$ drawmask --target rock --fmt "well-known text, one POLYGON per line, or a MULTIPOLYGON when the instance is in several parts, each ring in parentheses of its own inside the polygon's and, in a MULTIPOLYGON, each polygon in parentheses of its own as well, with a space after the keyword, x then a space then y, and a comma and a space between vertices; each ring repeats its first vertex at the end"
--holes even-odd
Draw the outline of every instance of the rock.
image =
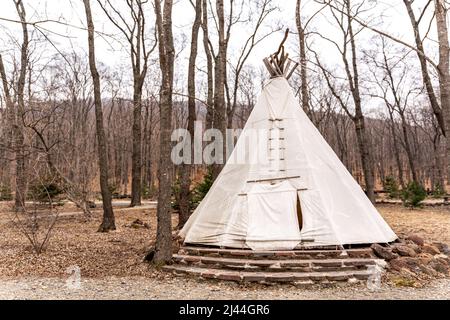
POLYGON ((433 257, 433 259, 441 262, 450 267, 450 259, 445 255, 437 255, 433 257))
POLYGON ((89 208, 91 209, 95 209, 97 207, 95 203, 96 202, 91 201, 87 201, 86 203, 88 207, 89 208))
POLYGON ((439 249, 436 246, 427 244, 422 247, 423 252, 433 255, 437 255, 441 253, 439 249))
POLYGON ((389 262, 389 269, 394 270, 400 272, 401 272, 402 269, 406 269, 407 267, 406 263, 403 260, 399 259, 394 259, 389 262))
POLYGON ((432 268, 428 266, 424 265, 420 265, 421 272, 429 276, 436 277, 438 274, 439 273, 432 268))
POLYGON ((427 265, 436 271, 443 274, 448 275, 449 271, 449 266, 444 259, 434 259, 427 265))
POLYGON ((131 225, 126 225, 126 227, 137 229, 141 228, 150 229, 150 228, 149 224, 145 223, 139 219, 137 219, 130 224, 131 225))
POLYGON ((433 255, 431 255, 427 253, 420 253, 417 257, 421 264, 426 265, 429 263, 433 260, 433 255))
POLYGON ((388 261, 398 258, 398 255, 394 253, 393 253, 391 249, 387 247, 384 247, 378 244, 373 244, 371 247, 375 254, 379 257, 388 261))
POLYGON ((412 248, 417 254, 421 253, 422 251, 421 247, 414 242, 410 240, 407 240, 405 243, 408 247, 412 248))
POLYGON ((410 257, 400 257, 396 259, 394 259, 389 262, 390 268, 396 271, 402 272, 402 269, 406 269, 416 273, 420 272, 420 268, 418 260, 410 257))
POLYGON ((444 243, 440 243, 436 242, 432 244, 442 253, 446 255, 450 255, 450 249, 448 245, 444 243))
POLYGON ((392 251, 395 253, 399 254, 400 256, 415 257, 417 254, 415 250, 406 245, 395 245, 392 251))
POLYGON ((420 246, 423 246, 424 244, 425 243, 423 238, 417 235, 414 234, 409 236, 405 239, 413 241, 416 244, 420 246))

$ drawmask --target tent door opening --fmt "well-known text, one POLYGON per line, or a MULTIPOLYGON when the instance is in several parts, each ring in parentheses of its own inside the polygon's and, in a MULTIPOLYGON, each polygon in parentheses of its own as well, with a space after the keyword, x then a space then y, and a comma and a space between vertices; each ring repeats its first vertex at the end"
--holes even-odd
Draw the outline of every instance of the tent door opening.
POLYGON ((303 224, 303 218, 301 206, 300 199, 300 198, 297 194, 297 204, 296 209, 298 221, 298 226, 300 231, 302 230, 303 224))

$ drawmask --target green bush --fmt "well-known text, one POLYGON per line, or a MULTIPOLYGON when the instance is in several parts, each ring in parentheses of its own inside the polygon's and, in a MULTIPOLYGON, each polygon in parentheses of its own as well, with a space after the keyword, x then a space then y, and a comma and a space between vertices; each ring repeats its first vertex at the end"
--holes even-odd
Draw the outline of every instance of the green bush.
POLYGON ((63 191, 56 183, 52 182, 43 182, 39 181, 31 184, 29 188, 29 198, 34 201, 45 203, 53 202, 57 196, 62 195, 63 191))
POLYGON ((119 191, 118 193, 119 187, 115 184, 109 184, 108 187, 109 190, 111 195, 113 198, 117 198, 119 195, 119 191))
POLYGON ((173 185, 172 186, 172 192, 173 200, 171 204, 173 210, 178 211, 180 207, 179 205, 180 195, 181 183, 179 177, 177 177, 173 185))
POLYGON ((157 188, 156 190, 155 186, 149 186, 145 184, 143 184, 141 190, 141 194, 144 199, 150 199, 154 198, 157 193, 157 188))
POLYGON ((208 171, 204 177, 202 182, 201 182, 194 188, 193 193, 191 200, 191 204, 193 209, 195 209, 200 203, 204 198, 209 191, 214 182, 212 169, 208 169, 208 171))
POLYGON ((399 186, 394 176, 387 176, 383 182, 383 185, 384 191, 388 193, 389 198, 393 199, 394 198, 398 198, 400 195, 399 186))
MULTIPOLYGON (((190 211, 195 210, 199 204, 203 199, 206 195, 210 189, 213 183, 213 177, 212 170, 208 170, 208 171, 204 177, 202 182, 198 183, 195 187, 191 192, 190 205, 190 211)), ((180 191, 181 187, 181 181, 177 178, 172 188, 173 197, 174 199, 172 203, 172 208, 175 210, 179 210, 180 191)))
POLYGON ((10 187, 6 185, 0 184, 0 201, 9 201, 13 200, 12 192, 10 187))
POLYGON ((409 183, 407 187, 402 191, 402 199, 405 206, 410 207, 418 207, 420 206, 422 201, 426 198, 427 193, 424 187, 418 183, 413 181, 409 183))
POLYGON ((443 187, 438 183, 434 186, 434 188, 431 194, 433 197, 438 198, 445 196, 446 193, 443 187))

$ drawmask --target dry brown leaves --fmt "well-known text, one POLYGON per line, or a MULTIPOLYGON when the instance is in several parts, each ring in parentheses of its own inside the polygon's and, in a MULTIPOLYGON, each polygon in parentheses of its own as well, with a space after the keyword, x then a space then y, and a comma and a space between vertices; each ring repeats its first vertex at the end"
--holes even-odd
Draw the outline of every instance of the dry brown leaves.
MULTIPOLYGON (((117 231, 106 233, 100 233, 96 232, 101 220, 101 211, 96 211, 93 218, 87 222, 82 214, 72 215, 61 215, 52 233, 47 250, 40 255, 34 254, 29 243, 25 237, 11 221, 13 214, 9 212, 5 212, 8 207, 3 205, 4 212, 0 212, 0 232, 2 236, 0 240, 0 277, 5 278, 34 277, 55 277, 68 276, 68 268, 75 266, 80 267, 82 276, 97 278, 115 276, 155 276, 160 274, 157 270, 142 260, 154 240, 156 229, 156 218, 154 210, 125 210, 115 209, 117 231), (150 229, 144 228, 135 228, 129 227, 137 218, 150 225, 150 229)), ((64 212, 72 212, 75 208, 68 206, 60 210, 64 212)), ((43 219, 40 228, 45 229, 46 223, 43 219)), ((172 223, 176 225, 176 218, 172 223)))
POLYGON ((405 208, 399 205, 378 205, 377 207, 379 211, 385 219, 397 234, 399 236, 403 236, 411 234, 417 234, 422 237, 428 242, 440 242, 450 244, 450 207, 427 207, 420 209, 411 209, 405 208))
MULTIPOLYGON (((120 277, 142 276, 147 277, 168 277, 143 261, 144 256, 154 241, 156 229, 156 217, 155 210, 144 210, 140 209, 132 210, 115 209, 117 231, 105 234, 96 232, 101 220, 101 211, 96 211, 94 217, 87 223, 82 215, 62 215, 59 219, 53 232, 47 250, 39 256, 33 254, 29 244, 26 239, 11 222, 12 214, 8 212, 8 206, 0 203, 0 277, 5 278, 40 277, 57 277, 68 276, 66 270, 74 265, 80 267, 82 275, 86 277, 98 278, 115 276, 120 277), (150 225, 150 229, 129 227, 137 218, 150 225)), ((406 209, 396 205, 381 205, 378 210, 399 235, 415 233, 421 235, 430 242, 435 241, 450 243, 450 210, 443 208, 430 208, 414 210, 406 209)), ((59 211, 68 213, 76 210, 68 204, 59 211)), ((174 214, 173 225, 177 222, 174 214)))

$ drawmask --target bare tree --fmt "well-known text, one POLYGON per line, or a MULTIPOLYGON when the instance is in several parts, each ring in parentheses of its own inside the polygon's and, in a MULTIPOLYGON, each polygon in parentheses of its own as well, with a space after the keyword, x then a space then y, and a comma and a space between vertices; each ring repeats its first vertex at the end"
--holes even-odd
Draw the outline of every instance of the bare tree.
POLYGON ((428 62, 426 58, 423 40, 421 36, 419 26, 422 19, 428 6, 426 6, 420 15, 420 17, 416 20, 415 14, 412 7, 412 1, 408 0, 403 0, 407 10, 413 30, 414 34, 415 41, 417 49, 417 55, 420 63, 422 75, 423 82, 427 92, 431 107, 441 127, 443 132, 445 132, 445 126, 444 121, 443 114, 434 90, 430 74, 428 68, 428 62))
POLYGON ((438 68, 440 93, 441 107, 444 114, 446 131, 447 143, 446 148, 447 152, 447 173, 448 181, 450 178, 450 107, 450 54, 449 39, 447 22, 448 6, 447 8, 448 3, 444 0, 435 0, 435 12, 437 29, 439 46, 439 63, 438 68))
POLYGON ((407 81, 412 78, 408 72, 407 59, 408 52, 401 51, 399 56, 388 57, 386 39, 380 36, 380 44, 372 54, 366 53, 366 56, 375 68, 371 71, 376 84, 382 93, 381 95, 373 95, 382 99, 386 105, 391 123, 391 131, 394 144, 394 149, 396 152, 400 183, 404 186, 404 181, 402 171, 402 166, 400 162, 396 129, 396 124, 394 120, 394 112, 397 113, 400 119, 400 125, 402 134, 403 144, 407 157, 413 181, 418 183, 419 182, 415 156, 414 156, 410 138, 409 125, 407 119, 407 108, 410 102, 409 99, 412 94, 417 92, 417 88, 407 81), (378 53, 380 53, 379 62, 377 57, 378 53), (378 77, 377 73, 381 74, 378 77))
POLYGON ((29 39, 25 8, 22 0, 13 0, 19 17, 22 30, 22 35, 23 39, 21 47, 20 64, 19 77, 17 81, 16 96, 17 94, 17 111, 14 124, 14 147, 16 154, 16 181, 15 204, 15 209, 19 211, 23 211, 25 207, 26 191, 27 186, 26 163, 26 153, 24 141, 24 134, 23 119, 25 115, 25 92, 26 78, 28 66, 28 55, 29 39))
MULTIPOLYGON (((195 19, 192 27, 191 38, 191 45, 188 70, 188 120, 187 129, 191 137, 194 137, 194 126, 196 118, 196 87, 195 83, 196 79, 196 62, 198 50, 198 41, 199 31, 202 20, 202 2, 207 0, 196 0, 195 5, 191 2, 195 10, 195 19)), ((182 164, 180 171, 181 188, 180 189, 180 204, 179 227, 182 227, 188 220, 190 213, 190 202, 191 194, 190 190, 191 182, 191 176, 192 166, 189 164, 182 164)))
POLYGON ((156 22, 158 37, 160 65, 162 77, 160 93, 160 155, 158 176, 159 184, 157 216, 157 234, 155 250, 153 261, 156 263, 166 263, 170 261, 172 257, 172 239, 171 216, 171 144, 170 140, 172 123, 172 104, 174 61, 175 52, 173 39, 172 26, 172 14, 173 0, 165 0, 161 9, 161 0, 155 0, 155 4, 156 22))
POLYGON ((37 199, 33 199, 33 208, 29 209, 24 207, 22 212, 15 211, 11 220, 20 233, 22 233, 29 242, 35 254, 40 255, 47 247, 52 233, 59 217, 59 213, 44 183, 40 181, 42 188, 44 192, 43 196, 49 202, 45 209, 40 208, 37 199))
POLYGON ((297 0, 296 9, 296 23, 298 34, 300 54, 300 75, 301 87, 300 87, 302 107, 305 112, 309 114, 309 97, 308 93, 307 70, 306 45, 305 27, 302 23, 301 14, 301 0, 297 0))
POLYGON ((413 0, 403 0, 406 9, 414 32, 415 45, 412 45, 383 31, 371 26, 351 13, 347 13, 339 8, 330 0, 324 1, 324 3, 336 10, 340 10, 343 14, 348 15, 358 24, 408 48, 416 52, 420 63, 423 83, 427 93, 431 108, 442 132, 446 136, 447 152, 447 176, 450 177, 450 146, 450 135, 446 135, 446 129, 447 119, 450 118, 450 85, 449 62, 449 46, 447 24, 446 22, 448 9, 444 0, 430 0, 426 2, 425 6, 421 9, 418 19, 413 11, 413 0), (425 52, 424 41, 431 27, 432 19, 430 20, 430 24, 427 28, 427 33, 425 37, 422 37, 420 31, 420 24, 432 2, 434 1, 435 7, 435 11, 433 17, 435 16, 438 33, 439 55, 439 64, 436 64, 430 56, 425 52), (431 75, 428 69, 428 64, 432 66, 439 74, 439 84, 441 97, 440 105, 431 80, 431 75))
MULTIPOLYGON (((229 33, 226 33, 225 26, 225 21, 224 0, 216 0, 216 10, 218 33, 218 46, 217 55, 215 56, 214 83, 214 127, 220 131, 223 137, 226 137, 227 121, 227 117, 225 95, 226 69, 227 59, 227 51, 228 47, 229 33)), ((223 163, 217 163, 213 165, 213 175, 215 179, 218 176, 223 167, 223 163)), ((225 141, 223 145, 223 150, 225 150, 225 141)), ((231 20, 232 11, 229 15, 231 20)), ((231 2, 231 8, 233 5, 231 0, 231 2)))
POLYGON ((7 158, 3 165, 4 171, 7 171, 7 168, 10 168, 10 161, 14 156, 13 143, 13 139, 14 135, 12 131, 14 127, 16 110, 14 108, 14 103, 12 99, 10 89, 10 85, 8 82, 2 55, 0 53, 0 76, 2 80, 2 84, 4 100, 6 105, 3 112, 3 127, 2 133, 4 136, 4 146, 2 149, 6 150, 4 158, 7 158))
POLYGON ((108 166, 107 145, 103 120, 103 111, 101 95, 100 78, 96 64, 95 51, 94 28, 90 3, 90 0, 83 0, 85 9, 88 32, 89 62, 94 89, 94 98, 97 136, 98 148, 98 161, 100 172, 100 184, 103 206, 103 221, 99 228, 98 232, 108 232, 116 229, 111 195, 108 183, 108 166))
MULTIPOLYGON (((280 30, 280 27, 271 28, 270 30, 261 34, 261 30, 265 22, 272 12, 273 12, 277 9, 272 4, 272 0, 261 0, 261 2, 256 2, 256 13, 252 10, 250 14, 256 17, 255 22, 249 36, 245 41, 243 46, 238 52, 238 59, 234 65, 230 64, 233 72, 232 79, 233 79, 231 89, 227 81, 225 81, 225 85, 227 100, 227 127, 232 128, 234 115, 238 104, 238 93, 240 86, 241 78, 241 74, 249 58, 256 47, 264 40, 274 33, 280 30)), ((227 43, 229 40, 231 31, 228 31, 228 38, 227 43)), ((248 20, 253 20, 253 17, 248 20)), ((232 24, 231 19, 229 24, 232 24)))
MULTIPOLYGON (((316 55, 316 61, 324 76, 333 95, 339 102, 341 106, 354 124, 355 128, 363 171, 367 196, 373 202, 375 201, 374 184, 375 177, 374 176, 373 161, 370 149, 370 144, 366 128, 365 117, 362 108, 358 62, 355 34, 352 16, 358 14, 358 12, 351 14, 352 6, 350 0, 343 0, 339 11, 330 6, 330 11, 343 36, 341 47, 335 40, 321 36, 332 44, 337 48, 343 63, 348 86, 353 102, 355 113, 352 114, 344 99, 331 80, 330 72, 323 66, 316 55)), ((361 9, 361 5, 357 5, 357 10, 361 9)))
POLYGON ((210 46, 209 32, 208 15, 208 1, 204 0, 202 2, 202 27, 203 43, 204 51, 206 56, 207 64, 207 97, 206 102, 207 107, 206 122, 206 128, 211 128, 213 124, 214 114, 214 69, 213 54, 212 49, 210 46))
POLYGON ((132 166, 131 207, 137 206, 141 205, 142 169, 142 93, 144 84, 148 69, 148 63, 150 56, 156 47, 156 40, 150 48, 148 48, 148 40, 146 37, 146 21, 144 11, 144 4, 149 2, 145 0, 125 1, 129 11, 132 22, 128 22, 122 11, 118 9, 108 0, 105 1, 97 0, 99 4, 109 19, 115 26, 125 37, 129 45, 130 54, 133 77, 133 124, 132 131, 133 139, 132 166))

